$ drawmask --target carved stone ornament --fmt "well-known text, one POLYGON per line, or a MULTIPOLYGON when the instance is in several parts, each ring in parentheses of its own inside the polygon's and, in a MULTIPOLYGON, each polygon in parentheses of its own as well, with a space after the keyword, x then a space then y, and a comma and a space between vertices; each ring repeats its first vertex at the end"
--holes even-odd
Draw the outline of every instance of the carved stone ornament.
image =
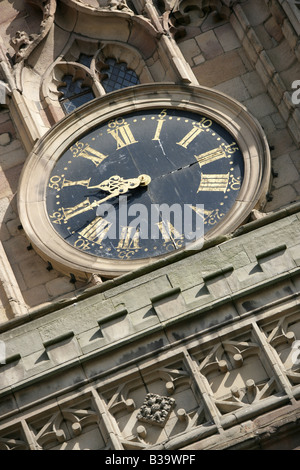
POLYGON ((145 398, 144 403, 141 407, 137 416, 137 420, 151 424, 155 424, 160 426, 164 426, 171 412, 175 405, 175 399, 169 397, 163 396, 158 395, 153 393, 148 393, 145 398))
POLYGON ((215 11, 222 17, 228 19, 235 4, 239 3, 239 0, 163 0, 165 9, 163 16, 163 21, 164 29, 169 29, 171 34, 176 37, 184 36, 185 32, 185 26, 191 23, 192 13, 199 17, 199 21, 193 25, 195 26, 199 25, 202 20, 211 12, 215 11))
POLYGON ((164 0, 167 9, 174 11, 188 12, 189 11, 198 9, 202 14, 203 17, 206 14, 211 11, 217 11, 222 14, 226 12, 236 4, 240 0, 164 0))
POLYGON ((108 0, 108 8, 111 10, 118 10, 127 11, 131 11, 128 7, 126 0, 108 0))
POLYGON ((30 5, 36 6, 42 10, 43 17, 40 26, 40 30, 38 34, 29 34, 24 31, 17 31, 15 37, 12 38, 10 42, 16 53, 15 60, 17 63, 23 60, 28 57, 33 50, 42 40, 48 33, 53 23, 54 19, 54 14, 56 10, 56 0, 48 0, 44 1, 40 0, 26 0, 30 5))

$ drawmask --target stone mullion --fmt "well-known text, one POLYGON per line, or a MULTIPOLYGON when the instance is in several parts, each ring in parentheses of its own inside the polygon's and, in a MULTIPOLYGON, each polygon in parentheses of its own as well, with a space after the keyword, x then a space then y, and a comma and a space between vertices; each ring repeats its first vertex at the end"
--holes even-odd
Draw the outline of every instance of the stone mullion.
POLYGON ((91 391, 97 411, 101 418, 104 426, 107 432, 110 437, 110 440, 114 450, 124 450, 119 436, 119 432, 116 428, 111 420, 108 412, 104 402, 101 398, 96 390, 92 389, 91 391))
POLYGON ((199 367, 195 359, 191 356, 188 350, 185 355, 186 362, 191 375, 193 378, 200 392, 205 408, 208 412, 212 421, 216 424, 217 428, 221 431, 222 427, 220 419, 220 414, 211 395, 211 391, 208 385, 207 380, 199 371, 199 367))
POLYGON ((145 0, 143 11, 146 15, 149 19, 150 18, 152 23, 155 27, 160 33, 163 33, 163 29, 156 9, 153 4, 152 0, 145 0))
POLYGON ((40 450, 40 447, 36 441, 34 437, 34 435, 31 431, 26 420, 27 419, 22 419, 21 422, 22 429, 26 439, 28 445, 30 450, 40 450))
POLYGON ((190 84, 198 87, 199 83, 191 68, 184 58, 180 49, 175 41, 170 37, 166 35, 162 35, 161 40, 162 47, 166 54, 169 60, 173 61, 173 66, 177 74, 180 78, 182 83, 190 84))
POLYGON ((264 354, 267 361, 273 372, 273 374, 276 380, 281 386, 288 397, 293 401, 293 395, 290 384, 285 374, 284 368, 280 366, 282 365, 279 357, 276 352, 269 343, 267 339, 255 321, 252 325, 253 329, 253 333, 264 354))

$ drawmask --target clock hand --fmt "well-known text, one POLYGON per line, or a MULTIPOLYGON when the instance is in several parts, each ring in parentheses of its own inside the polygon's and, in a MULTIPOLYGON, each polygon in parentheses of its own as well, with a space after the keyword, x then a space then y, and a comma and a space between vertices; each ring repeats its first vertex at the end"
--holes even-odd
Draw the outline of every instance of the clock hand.
POLYGON ((120 194, 118 190, 114 191, 116 192, 110 194, 106 197, 100 200, 90 203, 89 199, 88 198, 75 206, 67 208, 62 208, 63 215, 63 219, 65 222, 71 218, 78 215, 90 210, 98 206, 109 199, 119 195, 120 194))
POLYGON ((147 175, 141 175, 137 178, 125 179, 117 175, 115 175, 102 182, 98 185, 86 187, 89 189, 100 189, 112 193, 118 188, 119 194, 123 194, 129 190, 129 189, 133 189, 139 186, 144 186, 150 184, 151 178, 147 175))
POLYGON ((103 199, 90 203, 88 198, 84 201, 73 207, 67 208, 62 209, 64 216, 64 220, 66 221, 75 216, 83 213, 101 205, 104 202, 112 198, 125 193, 129 190, 135 188, 139 186, 144 186, 148 184, 152 179, 147 175, 142 175, 136 178, 125 180, 117 175, 116 175, 101 183, 96 187, 98 188, 103 185, 104 190, 108 191, 111 193, 103 199))

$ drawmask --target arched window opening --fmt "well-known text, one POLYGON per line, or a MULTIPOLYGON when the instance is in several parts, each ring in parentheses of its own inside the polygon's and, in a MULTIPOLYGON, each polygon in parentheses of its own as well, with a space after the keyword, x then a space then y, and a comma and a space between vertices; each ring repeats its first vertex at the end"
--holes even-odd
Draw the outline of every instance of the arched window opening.
POLYGON ((84 79, 76 79, 75 81, 73 75, 64 75, 63 78, 64 85, 60 86, 58 90, 61 94, 59 100, 62 107, 65 113, 68 114, 70 113, 80 106, 95 98, 95 96, 90 86, 83 84, 84 79))
POLYGON ((136 73, 132 70, 128 68, 126 62, 118 62, 112 58, 107 58, 102 66, 100 71, 102 76, 101 83, 106 93, 123 88, 136 85, 140 83, 139 79, 136 73))

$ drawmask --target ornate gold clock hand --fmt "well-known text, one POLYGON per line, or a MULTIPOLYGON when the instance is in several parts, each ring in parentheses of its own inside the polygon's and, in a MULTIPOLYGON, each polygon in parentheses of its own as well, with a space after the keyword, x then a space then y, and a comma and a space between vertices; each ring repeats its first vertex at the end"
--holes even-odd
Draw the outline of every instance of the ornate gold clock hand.
POLYGON ((93 186, 88 186, 88 189, 100 189, 112 193, 116 190, 118 190, 119 194, 123 194, 129 190, 129 189, 133 189, 139 186, 144 186, 150 183, 151 179, 148 175, 141 175, 137 178, 125 179, 117 175, 115 175, 97 185, 93 186))
POLYGON ((62 210, 64 215, 63 219, 66 221, 75 216, 90 210, 100 205, 104 202, 112 198, 125 193, 130 189, 133 189, 141 185, 146 186, 152 179, 147 175, 142 175, 136 178, 125 180, 117 175, 115 175, 96 186, 92 187, 88 187, 89 189, 94 188, 99 188, 103 186, 103 190, 111 192, 110 194, 104 198, 100 200, 90 203, 88 198, 84 201, 77 205, 69 208, 63 208, 62 210))

